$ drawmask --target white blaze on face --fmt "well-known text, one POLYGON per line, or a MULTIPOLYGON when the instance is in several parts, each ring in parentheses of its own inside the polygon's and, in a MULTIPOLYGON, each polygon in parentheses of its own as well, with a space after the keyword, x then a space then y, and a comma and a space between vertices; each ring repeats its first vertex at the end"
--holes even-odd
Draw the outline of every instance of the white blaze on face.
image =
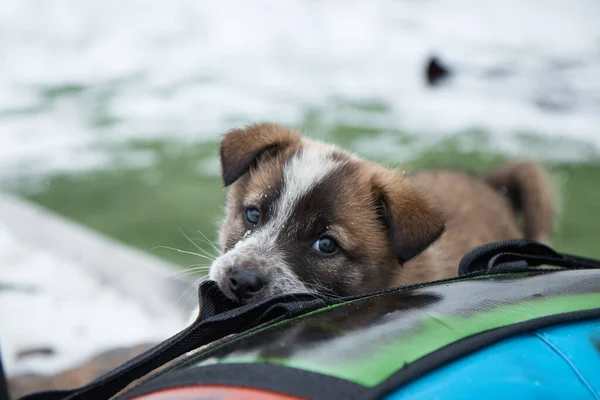
POLYGON ((332 173, 342 166, 343 162, 332 159, 332 152, 330 147, 326 145, 311 143, 300 152, 294 155, 285 166, 283 177, 284 181, 282 193, 275 209, 275 214, 271 222, 277 230, 290 219, 298 202, 303 196, 309 192, 332 173))
MULTIPOLYGON (((300 151, 291 157, 284 167, 282 191, 269 222, 256 230, 251 235, 246 234, 232 249, 218 258, 212 265, 210 271, 210 277, 218 282, 224 270, 237 264, 243 265, 247 261, 254 264, 260 259, 269 259, 265 266, 280 266, 279 270, 285 270, 289 281, 291 272, 284 262, 284 255, 277 248, 277 238, 292 216, 299 201, 317 185, 341 167, 346 161, 335 160, 332 156, 333 146, 307 141, 305 147, 300 151)), ((278 277, 272 277, 274 281, 278 277)))

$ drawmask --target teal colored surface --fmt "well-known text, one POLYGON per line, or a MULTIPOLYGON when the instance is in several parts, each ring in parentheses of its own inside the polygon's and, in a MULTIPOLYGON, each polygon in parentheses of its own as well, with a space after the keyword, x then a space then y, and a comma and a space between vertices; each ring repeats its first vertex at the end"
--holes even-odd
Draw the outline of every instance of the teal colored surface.
MULTIPOLYGON (((567 328, 555 328, 539 331, 536 335, 550 347, 554 348, 556 352, 580 374, 582 379, 594 393, 600 393, 600 321, 596 321, 590 323, 580 324, 567 328)), ((596 397, 600 400, 600 394, 596 397)))
POLYGON ((600 320, 559 326, 505 340, 488 348, 456 361, 425 376, 413 383, 388 396, 386 400, 426 400, 437 399, 452 400, 482 398, 489 400, 500 399, 600 399, 600 320))

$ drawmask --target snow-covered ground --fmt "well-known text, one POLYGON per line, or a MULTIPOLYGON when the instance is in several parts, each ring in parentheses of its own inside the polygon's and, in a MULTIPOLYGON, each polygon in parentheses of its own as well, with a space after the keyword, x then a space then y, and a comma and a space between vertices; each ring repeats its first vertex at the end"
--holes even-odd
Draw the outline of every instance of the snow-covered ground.
POLYGON ((127 248, 45 212, 34 206, 0 194, 0 348, 3 362, 9 374, 28 372, 50 373, 65 369, 97 353, 111 348, 164 340, 184 327, 194 300, 194 289, 185 294, 189 283, 175 280, 175 269, 136 251, 127 248), (16 355, 22 351, 41 348, 53 350, 54 354, 20 358, 16 355))
MULTIPOLYGON (((591 150, 600 148, 600 0, 508 0, 498 1, 456 0, 336 0, 322 1, 288 0, 219 1, 155 0, 1 0, 0 5, 0 180, 24 173, 38 174, 106 167, 111 162, 107 147, 133 139, 154 138, 195 141, 212 140, 231 127, 263 119, 298 125, 310 110, 319 110, 322 129, 342 123, 419 133, 419 140, 428 141, 469 128, 482 128, 490 133, 498 149, 517 153, 513 137, 518 131, 584 141, 591 150), (437 54, 457 72, 449 84, 432 90, 423 84, 423 64, 431 54, 437 54), (383 103, 384 112, 375 113, 342 105, 350 103, 383 103)), ((0 284, 9 284, 0 291, 0 347, 10 373, 33 368, 44 373, 62 368, 100 349, 163 338, 183 327, 181 318, 167 313, 151 314, 140 302, 87 268, 91 259, 111 256, 116 247, 95 248, 83 255, 66 255, 59 235, 34 236, 43 226, 29 225, 29 234, 17 233, 18 224, 7 224, 7 214, 0 216, 0 284), (21 364, 14 361, 15 352, 33 345, 54 347, 58 356, 21 364)), ((388 135, 358 142, 362 148, 395 155, 403 153, 388 135)), ((551 157, 577 158, 561 149, 551 157)), ((113 266, 121 265, 126 276, 133 266, 112 261, 113 266)), ((131 275, 124 284, 137 287, 131 275)), ((153 162, 131 157, 132 162, 153 162)))
POLYGON ((512 135, 519 131, 588 141, 593 149, 600 146, 600 3, 596 0, 510 0, 487 2, 472 0, 349 0, 315 1, 293 0, 219 1, 153 0, 2 0, 0 10, 0 177, 19 171, 49 172, 59 169, 78 170, 106 166, 110 161, 101 145, 136 138, 180 138, 186 140, 214 139, 227 129, 251 121, 268 120, 300 125, 307 110, 318 109, 324 116, 324 124, 347 122, 419 133, 424 140, 474 127, 489 130, 498 148, 515 152, 512 135), (458 73, 450 85, 433 91, 422 84, 423 62, 432 53, 440 54, 458 73), (333 100, 383 102, 390 110, 378 116, 353 109, 340 112, 331 108, 333 100))

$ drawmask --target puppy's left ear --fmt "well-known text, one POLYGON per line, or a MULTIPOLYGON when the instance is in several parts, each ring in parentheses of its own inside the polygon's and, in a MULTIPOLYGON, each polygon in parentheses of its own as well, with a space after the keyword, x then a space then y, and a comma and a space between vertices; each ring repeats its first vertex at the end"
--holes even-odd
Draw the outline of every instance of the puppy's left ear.
POLYGON ((422 252, 431 244, 440 237, 444 230, 446 218, 436 201, 428 195, 419 190, 405 179, 402 175, 386 170, 376 175, 374 179, 374 191, 383 209, 383 215, 389 230, 392 249, 397 260, 401 264, 411 259, 422 252))
POLYGON ((272 156, 286 147, 296 143, 300 142, 300 135, 296 132, 281 125, 266 123, 252 125, 244 129, 236 129, 229 132, 223 137, 220 147, 220 155, 223 181, 225 186, 229 186, 248 171, 252 166, 256 164, 261 157, 268 156, 272 156))

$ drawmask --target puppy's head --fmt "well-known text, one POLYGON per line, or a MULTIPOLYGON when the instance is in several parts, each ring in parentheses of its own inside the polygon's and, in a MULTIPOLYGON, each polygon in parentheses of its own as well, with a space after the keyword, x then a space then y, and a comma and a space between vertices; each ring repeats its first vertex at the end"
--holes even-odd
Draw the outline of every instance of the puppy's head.
POLYGON ((434 201, 404 180, 402 175, 361 159, 330 145, 301 138, 295 131, 273 124, 258 124, 242 130, 234 130, 225 135, 220 150, 224 185, 231 186, 227 196, 225 219, 221 228, 219 240, 223 253, 211 266, 210 276, 228 296, 245 304, 283 293, 308 292, 336 296, 347 296, 384 288, 390 285, 402 263, 419 254, 443 232, 444 220, 434 201))

